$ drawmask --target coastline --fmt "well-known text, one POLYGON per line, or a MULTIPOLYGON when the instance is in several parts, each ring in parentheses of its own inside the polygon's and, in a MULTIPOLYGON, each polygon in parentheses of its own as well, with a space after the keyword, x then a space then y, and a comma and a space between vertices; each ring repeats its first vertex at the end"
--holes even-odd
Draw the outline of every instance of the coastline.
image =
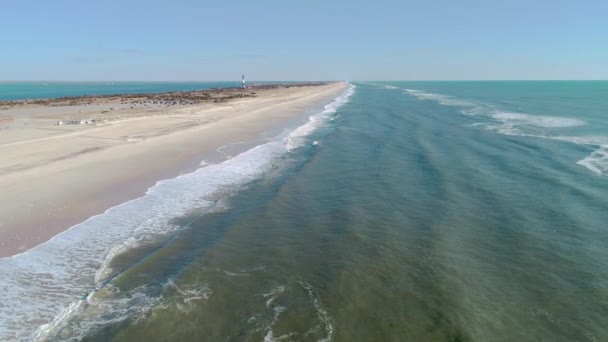
POLYGON ((195 104, 168 109, 154 108, 128 115, 118 112, 116 120, 96 126, 49 127, 65 107, 54 107, 51 116, 45 117, 38 113, 28 116, 17 108, 15 126, 28 128, 4 135, 0 143, 0 188, 5 189, 0 196, 0 201, 5 204, 0 209, 0 258, 22 253, 50 239, 69 228, 112 207, 141 196, 158 181, 171 178, 197 169, 202 161, 212 164, 222 161, 247 149, 265 142, 264 132, 280 129, 294 120, 301 120, 308 108, 328 102, 346 88, 346 82, 332 84, 283 88, 256 89, 256 96, 233 99, 227 102, 195 104), (29 128, 36 119, 47 127, 29 128))

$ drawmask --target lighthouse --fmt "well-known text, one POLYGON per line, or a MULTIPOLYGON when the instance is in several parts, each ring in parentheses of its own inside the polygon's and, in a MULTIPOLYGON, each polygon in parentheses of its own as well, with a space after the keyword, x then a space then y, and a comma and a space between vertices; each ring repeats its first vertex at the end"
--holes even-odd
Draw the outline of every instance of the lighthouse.
POLYGON ((242 75, 242 87, 244 90, 245 86, 245 77, 246 76, 242 75))

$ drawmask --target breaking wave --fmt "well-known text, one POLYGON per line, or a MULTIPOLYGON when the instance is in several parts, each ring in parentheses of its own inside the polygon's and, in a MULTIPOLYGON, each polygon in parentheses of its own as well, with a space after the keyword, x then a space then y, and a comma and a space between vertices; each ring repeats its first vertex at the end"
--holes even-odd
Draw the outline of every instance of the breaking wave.
MULTIPOLYGON (((92 303, 105 291, 111 291, 112 287, 109 282, 118 270, 112 270, 112 261, 127 250, 161 240, 183 228, 172 222, 175 217, 183 216, 195 210, 200 213, 226 209, 222 200, 249 182, 261 176, 274 165, 278 159, 299 146, 307 143, 305 137, 330 120, 338 108, 348 101, 355 88, 352 84, 345 91, 319 113, 310 117, 309 121, 286 136, 282 135, 218 164, 201 163, 201 168, 191 173, 158 182, 141 197, 109 209, 105 213, 93 217, 56 236, 47 242, 19 255, 0 259, 0 340, 41 340, 53 335, 63 327, 66 322, 92 303)), ((125 315, 156 303, 156 297, 145 296, 146 289, 139 289, 127 298, 124 307, 125 315)), ((185 310, 192 301, 205 299, 210 292, 204 289, 178 289, 186 298, 180 303, 185 310)))
POLYGON ((295 129, 285 140, 285 145, 287 146, 287 150, 291 152, 296 148, 302 145, 304 138, 314 131, 320 126, 327 122, 327 120, 332 120, 336 113, 337 109, 347 102, 354 92, 356 87, 353 85, 349 85, 345 92, 331 103, 324 106, 324 109, 320 113, 310 116, 307 123, 295 129))
POLYGON ((421 100, 428 100, 435 101, 443 105, 449 106, 464 107, 471 107, 476 105, 474 103, 454 98, 454 97, 438 94, 429 93, 418 90, 409 89, 405 89, 405 94, 411 95, 421 100))
POLYGON ((428 100, 437 102, 442 105, 460 107, 460 113, 473 116, 480 116, 490 121, 475 124, 505 135, 520 136, 566 141, 575 144, 591 146, 597 148, 591 154, 575 163, 588 169, 598 175, 608 174, 608 137, 563 136, 559 134, 560 130, 573 127, 583 126, 587 124, 584 120, 573 118, 501 111, 494 106, 486 104, 472 102, 445 95, 437 94, 407 88, 404 93, 414 96, 420 100, 428 100))

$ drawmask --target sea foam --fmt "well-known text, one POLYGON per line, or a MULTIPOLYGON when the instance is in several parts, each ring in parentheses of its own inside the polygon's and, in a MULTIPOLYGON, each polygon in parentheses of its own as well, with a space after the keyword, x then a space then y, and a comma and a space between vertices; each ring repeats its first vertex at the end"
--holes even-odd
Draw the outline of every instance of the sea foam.
POLYGON ((578 161, 577 164, 585 167, 598 175, 603 175, 608 173, 608 145, 602 145, 588 156, 583 159, 578 161))
POLYGON ((535 115, 524 113, 507 112, 499 110, 495 107, 487 104, 474 103, 444 95, 424 92, 420 90, 406 89, 405 93, 416 97, 421 100, 431 100, 447 106, 466 107, 459 110, 462 114, 489 118, 493 121, 473 124, 475 126, 481 126, 505 135, 522 136, 545 139, 559 140, 581 145, 594 146, 598 148, 589 155, 576 163, 599 175, 608 174, 608 137, 586 136, 562 136, 555 134, 556 130, 586 125, 586 121, 575 118, 540 115, 535 115))
MULTIPOLYGON (((276 304, 275 300, 279 297, 286 291, 287 287, 283 285, 275 287, 268 292, 260 294, 265 298, 269 298, 265 301, 266 310, 272 309, 273 313, 272 318, 267 322, 263 328, 266 332, 263 340, 269 342, 296 339, 306 337, 311 337, 317 335, 317 341, 327 342, 332 340, 335 330, 333 320, 328 313, 312 285, 299 279, 296 286, 305 291, 308 297, 308 304, 300 298, 297 306, 287 304, 281 305, 276 304), (300 332, 292 331, 276 337, 273 329, 279 320, 282 313, 294 310, 299 311, 303 305, 311 305, 317 316, 310 321, 311 327, 305 332, 300 332)), ((249 319, 249 323, 255 323, 264 314, 258 314, 249 319)), ((296 284, 292 284, 291 291, 298 290, 294 288, 296 284)))
POLYGON ((510 125, 522 125, 551 128, 560 128, 581 126, 586 124, 585 121, 573 118, 569 118, 549 116, 531 115, 522 113, 500 112, 491 114, 491 116, 498 121, 510 125))
POLYGON ((222 202, 217 199, 226 196, 271 169, 277 159, 300 146, 307 143, 305 137, 329 120, 354 92, 354 86, 349 85, 348 89, 316 115, 312 115, 307 123, 299 127, 285 137, 278 137, 218 164, 202 164, 198 170, 175 178, 160 181, 148 190, 145 195, 112 208, 79 224, 22 254, 0 259, 0 340, 42 340, 56 333, 68 320, 79 312, 96 291, 106 287, 105 283, 114 273, 110 266, 114 257, 136 246, 165 237, 181 228, 172 223, 172 219, 187 214, 193 210, 208 211, 220 208, 222 202))
POLYGON ((474 103, 454 98, 454 97, 438 94, 424 92, 419 90, 409 89, 405 89, 405 94, 411 95, 421 100, 426 100, 435 101, 443 105, 449 106, 462 107, 471 107, 476 105, 474 103))
POLYGON ((338 108, 348 101, 354 92, 355 86, 350 84, 344 93, 329 104, 325 105, 323 111, 317 114, 310 116, 308 122, 297 128, 287 137, 284 140, 286 146, 288 151, 292 151, 303 144, 303 139, 320 126, 324 124, 329 120, 333 119, 338 108))

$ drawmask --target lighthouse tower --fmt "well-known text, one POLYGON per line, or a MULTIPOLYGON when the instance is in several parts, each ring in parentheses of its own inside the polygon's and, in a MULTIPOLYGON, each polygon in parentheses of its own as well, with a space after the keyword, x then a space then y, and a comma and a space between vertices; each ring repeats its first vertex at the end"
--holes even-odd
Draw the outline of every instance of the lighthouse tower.
POLYGON ((242 88, 245 88, 245 77, 246 76, 242 75, 242 88))

